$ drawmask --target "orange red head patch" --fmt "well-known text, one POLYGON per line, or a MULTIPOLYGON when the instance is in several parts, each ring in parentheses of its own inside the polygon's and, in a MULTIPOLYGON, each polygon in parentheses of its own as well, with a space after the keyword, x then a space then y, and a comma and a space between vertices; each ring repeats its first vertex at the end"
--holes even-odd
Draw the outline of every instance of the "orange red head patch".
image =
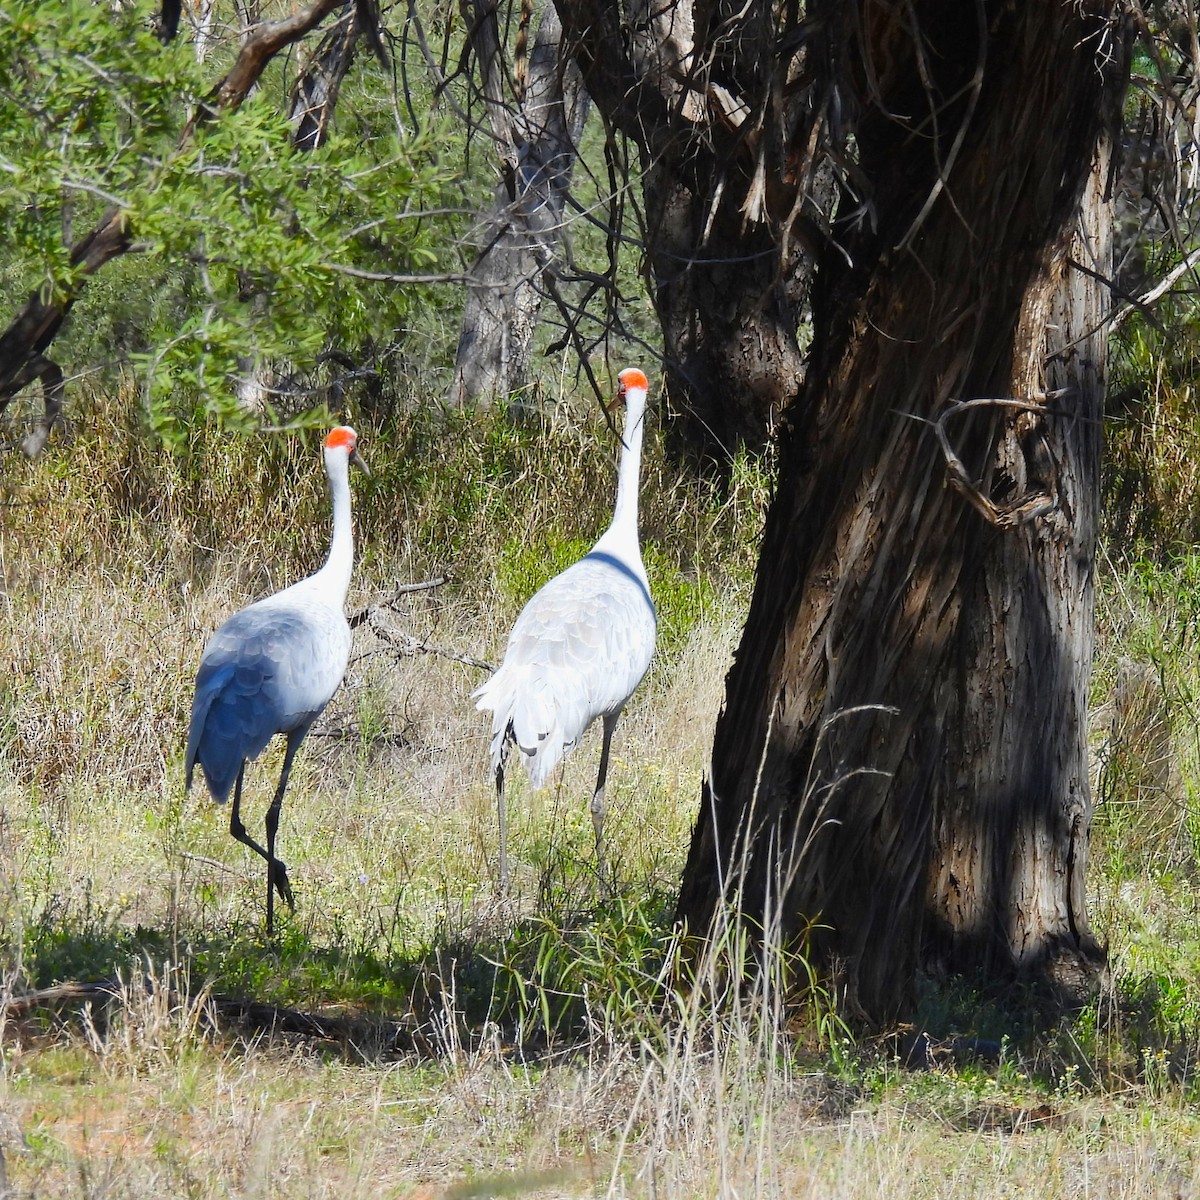
POLYGON ((647 377, 644 372, 637 368, 631 367, 622 370, 618 376, 622 390, 629 388, 637 388, 644 391, 648 390, 649 386, 647 377))
POLYGON ((355 449, 357 441, 357 435, 355 430, 348 426, 340 426, 333 429, 327 436, 324 442, 325 448, 344 448, 351 452, 355 449))

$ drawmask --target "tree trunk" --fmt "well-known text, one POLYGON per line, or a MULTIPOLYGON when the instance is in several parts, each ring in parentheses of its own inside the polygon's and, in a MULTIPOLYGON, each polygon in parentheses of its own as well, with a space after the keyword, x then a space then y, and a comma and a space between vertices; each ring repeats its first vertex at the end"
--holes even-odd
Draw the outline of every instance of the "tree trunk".
POLYGON ((325 143, 342 83, 352 64, 361 29, 359 7, 351 0, 346 1, 342 13, 308 59, 293 85, 289 115, 293 130, 292 141, 296 148, 303 151, 313 151, 325 143))
MULTIPOLYGON (((305 61, 292 86, 288 117, 292 130, 292 144, 298 151, 311 152, 324 145, 328 137, 342 83, 353 64, 360 37, 365 35, 382 58, 375 5, 367 0, 343 0, 343 11, 305 61)), ((237 358, 237 374, 232 384, 240 406, 246 412, 260 418, 267 413, 274 387, 286 363, 266 361, 257 351, 237 358)), ((256 316, 262 314, 269 302, 269 292, 258 282, 251 271, 240 269, 239 274, 239 298, 256 316)))
POLYGON ((805 360, 796 334, 808 305, 808 286, 822 209, 831 205, 833 173, 813 152, 830 117, 821 83, 835 57, 829 50, 844 20, 808 22, 798 7, 760 3, 702 4, 695 0, 626 0, 624 14, 608 0, 557 0, 563 22, 589 91, 611 126, 629 136, 640 150, 646 204, 641 233, 663 338, 669 444, 675 456, 724 472, 740 446, 761 451, 802 382, 805 360))
POLYGON ((525 391, 530 384, 533 336, 545 291, 544 279, 553 274, 561 255, 564 207, 589 103, 574 64, 561 53, 561 28, 555 8, 548 4, 540 21, 521 87, 519 70, 516 98, 509 96, 495 4, 478 3, 472 39, 483 79, 485 98, 501 163, 501 178, 491 210, 481 222, 480 252, 470 271, 450 399, 455 406, 488 405, 525 391))
POLYGON ((875 1022, 905 1013, 919 971, 978 971, 993 979, 1025 974, 1072 986, 1100 959, 1085 913, 1083 883, 1090 812, 1085 738, 1104 356, 1101 285, 1071 265, 1073 256, 1104 275, 1108 264, 1107 204, 1100 198, 1127 65, 1106 4, 957 4, 928 0, 904 8, 860 0, 846 54, 845 103, 858 105, 856 133, 862 184, 847 198, 814 280, 814 350, 804 389, 781 437, 779 486, 768 516, 751 612, 732 672, 678 906, 692 930, 704 931, 727 896, 736 899, 746 917, 799 942, 845 986, 850 1011, 875 1022))
POLYGON ((771 440, 779 417, 798 391, 803 378, 803 356, 797 340, 808 272, 795 262, 781 263, 775 231, 761 224, 747 227, 741 208, 746 196, 727 189, 714 198, 681 185, 668 164, 652 163, 645 180, 648 223, 654 232, 649 249, 654 301, 663 333, 666 371, 668 447, 674 457, 722 474, 741 447, 760 453, 771 440))
POLYGON ((0 413, 4 412, 11 400, 36 379, 42 383, 43 411, 34 428, 22 441, 22 450, 30 459, 40 453, 61 413, 63 403, 64 377, 61 368, 46 354, 71 309, 84 281, 108 262, 126 252, 130 247, 129 224, 126 213, 110 208, 93 230, 71 248, 70 262, 79 272, 75 290, 63 296, 48 295, 42 288, 31 294, 23 308, 0 335, 0 413))

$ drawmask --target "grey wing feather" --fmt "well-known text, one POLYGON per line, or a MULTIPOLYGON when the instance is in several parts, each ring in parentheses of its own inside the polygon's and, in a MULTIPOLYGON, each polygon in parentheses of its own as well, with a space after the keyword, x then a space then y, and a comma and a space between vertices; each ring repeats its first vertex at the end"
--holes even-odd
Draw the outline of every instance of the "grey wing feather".
POLYGON ((494 711, 492 749, 493 764, 498 764, 505 737, 510 728, 535 786, 540 786, 563 755, 571 750, 597 715, 619 711, 644 675, 655 647, 656 615, 645 585, 625 569, 587 557, 546 584, 525 606, 511 632, 502 667, 475 693, 479 707, 494 711))
POLYGON ((349 632, 340 613, 334 622, 301 608, 275 606, 268 601, 237 613, 215 632, 205 649, 197 676, 186 762, 189 785, 194 764, 199 761, 213 796, 220 801, 226 799, 244 762, 259 755, 275 734, 305 730, 328 703, 344 672, 349 650, 349 632))

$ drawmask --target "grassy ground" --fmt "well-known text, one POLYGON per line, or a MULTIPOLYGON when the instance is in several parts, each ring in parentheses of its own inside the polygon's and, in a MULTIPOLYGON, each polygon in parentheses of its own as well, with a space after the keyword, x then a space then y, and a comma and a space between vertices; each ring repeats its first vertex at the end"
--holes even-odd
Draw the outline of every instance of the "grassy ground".
MULTIPOLYGON (((99 401, 80 417, 74 440, 30 466, 10 463, 0 544, 0 962, 9 994, 73 980, 104 984, 88 997, 7 1010, 0 1033, 0 1196, 820 1196, 1189 1196, 1200 1182, 1192 1063, 1200 1010, 1193 689, 1200 685, 1189 561, 1105 571, 1095 712, 1098 811, 1092 910, 1115 967, 1111 997, 1035 1045, 1006 1041, 999 1062, 902 1071, 892 1043, 851 1048, 827 1006, 780 1021, 784 979, 767 976, 760 994, 731 1001, 715 961, 694 994, 658 986, 674 960, 669 920, 727 664, 747 600, 764 480, 747 468, 724 499, 671 475, 652 437, 645 475, 647 557, 663 623, 658 660, 618 730, 609 785, 618 899, 601 901, 594 877, 587 803, 599 746, 594 734, 568 761, 559 784, 534 797, 515 779, 511 815, 516 898, 503 908, 494 893, 495 825, 485 718, 468 701, 482 670, 438 653, 400 654, 396 635, 493 662, 520 602, 604 526, 612 498, 612 458, 603 424, 577 409, 541 432, 413 415, 362 433, 373 477, 354 481, 362 557, 348 607, 365 611, 347 680, 297 759, 280 831, 298 902, 273 946, 262 939, 264 876, 200 788, 184 796, 181 756, 195 666, 205 635, 234 607, 313 568, 323 553, 327 517, 315 437, 229 442, 208 431, 171 455, 130 436, 114 408, 99 401), (383 605, 398 583, 448 577, 448 582, 383 605)), ((972 997, 938 998, 938 1029, 988 1037, 1003 1020, 972 997)), ((277 750, 254 768, 247 824, 256 825, 280 764, 277 750)))

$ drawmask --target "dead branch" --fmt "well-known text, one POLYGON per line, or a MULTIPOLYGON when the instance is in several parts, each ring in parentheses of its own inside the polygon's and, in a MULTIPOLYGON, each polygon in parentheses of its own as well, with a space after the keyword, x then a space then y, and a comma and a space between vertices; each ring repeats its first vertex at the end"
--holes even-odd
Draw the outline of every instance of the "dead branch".
POLYGON ((397 603, 402 597, 442 586, 449 581, 449 575, 415 583, 399 584, 388 597, 373 602, 350 616, 348 620, 352 629, 367 624, 378 637, 402 657, 411 657, 422 654, 434 655, 490 672, 496 670, 495 665, 481 659, 431 642, 381 622, 380 617, 382 612, 395 609, 397 603))
MULTIPOLYGON (((1053 488, 1031 489, 1009 502, 998 504, 984 493, 979 482, 972 479, 961 460, 951 446, 945 425, 950 417, 976 408, 989 407, 1036 414, 1041 418, 1049 414, 1044 404, 1012 398, 974 398, 966 401, 951 400, 944 411, 932 424, 945 460, 949 485, 962 496, 981 517, 996 529, 1009 529, 1028 523, 1058 508, 1058 496, 1053 488)), ((1047 394, 1046 400, 1064 394, 1060 391, 1047 394)))
MULTIPOLYGON (((361 1016, 326 1016, 271 1003, 214 995, 202 1002, 213 1016, 243 1033, 288 1034, 351 1046, 367 1042, 399 1052, 429 1051, 433 1043, 422 1039, 415 1019, 361 1016)), ((70 981, 24 993, 0 998, 0 1020, 25 1017, 38 1010, 118 1000, 129 991, 119 979, 94 981, 70 981)))
POLYGON ((347 621, 352 629, 368 621, 371 611, 378 608, 392 608, 401 597, 437 588, 449 582, 449 576, 444 575, 433 579, 414 583, 398 584, 390 596, 373 602, 352 615, 347 621))
MULTIPOLYGON (((213 116, 216 112, 235 110, 245 99, 262 74, 268 64, 279 51, 301 39, 345 0, 315 0, 310 5, 281 20, 260 23, 246 39, 232 68, 210 92, 207 101, 213 116)), ((188 126, 184 136, 190 136, 192 125, 188 126)))
POLYGON ((368 613, 367 622, 375 634, 402 657, 410 657, 422 654, 428 654, 444 658, 491 673, 496 670, 495 665, 485 660, 444 647, 419 638, 381 622, 379 609, 373 607, 368 613))
POLYGON ((293 84, 290 108, 290 118, 293 124, 293 144, 303 150, 312 150, 324 144, 341 85, 353 61, 360 30, 363 4, 347 5, 342 14, 326 34, 293 84))

